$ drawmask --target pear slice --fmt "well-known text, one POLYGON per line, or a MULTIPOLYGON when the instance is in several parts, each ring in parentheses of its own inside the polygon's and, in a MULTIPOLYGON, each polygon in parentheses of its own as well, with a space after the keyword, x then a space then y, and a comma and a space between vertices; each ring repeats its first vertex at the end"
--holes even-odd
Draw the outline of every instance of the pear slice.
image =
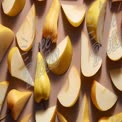
POLYGON ((69 36, 66 36, 64 40, 60 42, 56 48, 46 57, 47 65, 48 63, 48 68, 55 74, 60 75, 66 72, 68 69, 71 63, 72 57, 72 46, 69 36))
POLYGON ((122 122, 122 112, 120 113, 118 113, 109 117, 104 117, 100 118, 98 122, 122 122))
POLYGON ((93 51, 90 46, 89 40, 85 33, 83 32, 82 31, 81 44, 81 70, 83 75, 87 77, 90 77, 96 74, 100 68, 102 64, 102 60, 101 57, 97 56, 93 51))
POLYGON ((56 106, 51 106, 53 107, 49 107, 49 108, 45 110, 41 110, 36 112, 36 122, 55 122, 56 112, 56 106))
POLYGON ((75 66, 72 66, 71 70, 70 71, 67 79, 65 84, 61 90, 58 95, 58 99, 62 106, 63 105, 65 107, 69 107, 73 106, 76 102, 78 98, 80 93, 81 83, 80 75, 79 75, 78 71, 75 66))
POLYGON ((122 45, 118 36, 117 29, 117 23, 116 16, 114 13, 112 16, 110 28, 108 39, 107 51, 107 55, 109 58, 110 59, 114 61, 116 61, 122 58, 122 45))
POLYGON ((0 111, 1 111, 4 100, 8 89, 9 83, 8 81, 3 81, 1 82, 0 83, 0 94, 1 92, 0 97, 0 111))
POLYGON ((121 91, 122 91, 122 69, 121 68, 119 69, 111 69, 110 71, 110 75, 112 82, 117 89, 121 91))
POLYGON ((0 24, 0 63, 7 50, 12 42, 14 38, 14 32, 10 29, 0 24))
POLYGON ((86 95, 86 93, 83 97, 83 99, 81 107, 79 112, 78 117, 76 121, 77 122, 90 122, 89 111, 88 103, 88 99, 86 95))
POLYGON ((34 92, 35 100, 38 104, 42 99, 47 100, 49 98, 50 92, 50 81, 45 68, 45 63, 43 58, 40 52, 38 52, 37 57, 36 72, 35 77, 34 88, 34 92))
POLYGON ((36 32, 36 16, 35 9, 35 5, 33 4, 24 21, 20 27, 17 33, 16 34, 17 39, 17 43, 20 49, 24 51, 29 51, 32 47, 34 40, 36 32))
POLYGON ((66 119, 60 112, 56 111, 59 122, 68 122, 66 119))
POLYGON ((16 16, 19 12, 20 14, 20 11, 24 8, 26 1, 27 0, 3 0, 2 3, 2 7, 5 14, 9 16, 16 16))
POLYGON ((95 0, 91 5, 88 10, 86 17, 86 23, 89 34, 91 35, 93 39, 95 39, 96 42, 101 43, 103 35, 104 26, 104 22, 106 7, 107 0, 95 0))
POLYGON ((18 48, 17 47, 13 47, 10 51, 8 55, 8 67, 9 71, 12 76, 17 78, 23 81, 32 86, 33 86, 33 81, 30 74, 25 65, 21 55, 18 48))
POLYGON ((96 108, 100 110, 101 111, 106 111, 113 107, 115 104, 117 100, 117 96, 106 88, 96 81, 93 81, 92 87, 91 90, 91 97, 92 101, 96 108))
POLYGON ((23 118, 22 118, 20 122, 29 122, 30 119, 32 115, 33 114, 29 114, 27 115, 23 118))
POLYGON ((18 120, 17 119, 24 108, 25 105, 30 97, 32 93, 33 92, 27 91, 23 92, 21 91, 15 90, 17 89, 13 89, 8 93, 7 98, 7 104, 12 113, 12 116, 14 120, 18 120))
POLYGON ((72 26, 77 27, 83 22, 85 15, 86 9, 85 5, 76 5, 62 4, 62 8, 69 22, 72 26))

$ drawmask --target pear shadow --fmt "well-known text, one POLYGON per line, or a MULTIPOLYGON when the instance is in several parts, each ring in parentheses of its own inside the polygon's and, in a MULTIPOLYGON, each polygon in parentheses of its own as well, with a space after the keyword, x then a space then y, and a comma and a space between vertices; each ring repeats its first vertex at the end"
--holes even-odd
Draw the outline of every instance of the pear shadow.
POLYGON ((111 10, 112 12, 117 13, 121 11, 122 11, 122 2, 120 1, 121 2, 116 2, 110 3, 111 5, 111 10))

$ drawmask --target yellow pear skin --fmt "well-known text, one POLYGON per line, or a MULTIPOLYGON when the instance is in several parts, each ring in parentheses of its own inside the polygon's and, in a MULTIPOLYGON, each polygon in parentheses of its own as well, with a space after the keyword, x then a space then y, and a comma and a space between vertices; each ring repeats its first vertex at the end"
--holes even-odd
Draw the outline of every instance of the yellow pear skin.
POLYGON ((45 66, 44 60, 40 52, 38 52, 37 57, 36 72, 35 77, 34 88, 34 92, 35 100, 38 104, 42 99, 47 100, 49 98, 50 92, 50 81, 46 71, 45 66))

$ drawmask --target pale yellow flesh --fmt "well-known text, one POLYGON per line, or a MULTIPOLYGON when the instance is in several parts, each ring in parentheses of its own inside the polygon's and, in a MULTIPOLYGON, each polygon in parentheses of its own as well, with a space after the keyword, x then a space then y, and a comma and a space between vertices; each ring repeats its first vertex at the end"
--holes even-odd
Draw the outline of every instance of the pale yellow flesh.
POLYGON ((20 91, 13 89, 8 93, 7 98, 7 104, 12 113, 12 116, 14 120, 18 120, 17 119, 21 113, 24 108, 25 105, 30 97, 32 93, 27 91, 25 92, 20 91))
POLYGON ((81 70, 83 75, 87 77, 90 77, 96 74, 100 68, 102 64, 102 60, 101 57, 100 57, 96 54, 95 54, 90 46, 90 44, 89 40, 87 36, 84 32, 82 32, 81 43, 81 70))
POLYGON ((61 90, 58 95, 58 99, 62 106, 63 105, 65 107, 69 107, 73 106, 76 102, 79 96, 81 85, 81 81, 80 76, 75 66, 72 66, 71 70, 70 71, 67 79, 66 82, 61 90))
POLYGON ((106 88, 96 81, 93 81, 92 87, 91 90, 91 97, 92 101, 96 108, 97 108, 101 111, 106 111, 113 107, 117 101, 117 96, 112 92, 106 88))
POLYGON ((29 114, 27 115, 23 118, 22 118, 20 122, 29 122, 32 115, 33 114, 29 114))
POLYGON ((55 122, 56 110, 56 106, 52 106, 52 107, 47 108, 49 109, 37 111, 35 116, 36 122, 55 122))
POLYGON ((89 8, 86 16, 86 23, 88 31, 88 32, 92 37, 92 39, 95 39, 98 43, 102 43, 101 42, 103 38, 102 39, 104 26, 104 21, 106 6, 106 2, 108 1, 104 0, 97 0, 93 2, 89 8))
POLYGON ((76 122, 90 122, 89 112, 88 99, 86 95, 85 96, 84 94, 83 99, 80 109, 76 122))
POLYGON ((35 37, 36 27, 36 16, 35 9, 35 5, 33 4, 26 17, 24 21, 20 27, 16 35, 17 39, 17 42, 20 49, 24 51, 28 51, 32 48, 35 37))
POLYGON ((118 113, 118 114, 113 115, 109 117, 102 117, 101 120, 100 118, 98 122, 122 122, 122 113, 118 113))
POLYGON ((2 2, 2 6, 4 13, 10 16, 16 16, 19 12, 20 14, 20 11, 24 8, 26 1, 27 0, 3 0, 2 2))
POLYGON ((112 16, 110 28, 109 33, 108 40, 107 51, 107 55, 109 58, 110 59, 114 61, 116 61, 122 58, 122 46, 121 42, 119 38, 118 32, 116 31, 118 31, 117 28, 117 23, 116 16, 114 13, 112 16))
POLYGON ((62 40, 52 52, 46 57, 46 61, 50 70, 54 73, 58 75, 60 75, 66 72, 68 69, 71 63, 72 57, 72 46, 69 36, 66 36, 64 40, 62 40))
POLYGON ((7 50, 12 42, 14 38, 14 32, 10 29, 0 24, 0 63, 7 50))
POLYGON ((33 81, 29 72, 25 65, 21 55, 18 48, 17 47, 13 47, 10 51, 8 55, 8 65, 9 71, 12 76, 17 78, 23 81, 32 86, 33 86, 33 81))
POLYGON ((76 5, 62 4, 62 7, 65 14, 69 22, 72 26, 77 27, 83 22, 85 15, 86 9, 85 5, 76 5))
POLYGON ((35 77, 34 88, 34 92, 35 100, 38 104, 42 99, 47 100, 49 98, 50 92, 50 81, 46 71, 45 66, 44 60, 40 52, 38 52, 37 57, 36 72, 35 77))
POLYGON ((59 122, 68 122, 66 119, 60 112, 56 111, 59 122))
POLYGON ((2 108, 2 107, 6 94, 8 89, 9 83, 8 81, 1 81, 0 84, 0 94, 1 92, 0 97, 0 113, 2 108))
POLYGON ((122 69, 121 68, 119 69, 111 69, 110 72, 110 76, 112 81, 114 85, 118 90, 122 91, 122 69))

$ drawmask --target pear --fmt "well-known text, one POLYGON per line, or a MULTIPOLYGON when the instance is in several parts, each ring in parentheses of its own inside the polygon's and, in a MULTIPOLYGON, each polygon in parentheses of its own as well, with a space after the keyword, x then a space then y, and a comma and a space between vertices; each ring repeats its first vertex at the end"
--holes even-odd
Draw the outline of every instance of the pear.
POLYGON ((56 43, 57 42, 58 32, 58 28, 57 30, 58 26, 57 28, 58 23, 58 19, 60 10, 60 1, 58 0, 52 0, 52 2, 48 12, 45 18, 43 29, 43 35, 42 35, 45 40, 46 38, 45 42, 46 41, 49 39, 52 43, 56 43))
POLYGON ((29 122, 30 119, 32 115, 33 114, 29 114, 27 115, 23 118, 22 118, 20 122, 29 122))
POLYGON ((86 23, 89 34, 91 35, 93 39, 95 39, 96 42, 101 43, 103 35, 104 23, 105 14, 106 10, 107 0, 95 0, 90 6, 87 13, 86 18, 86 23))
POLYGON ((0 84, 0 94, 1 92, 0 97, 0 111, 1 111, 4 100, 8 89, 9 83, 8 81, 1 81, 0 84))
POLYGON ((3 58, 3 57, 8 49, 14 38, 14 32, 10 29, 9 28, 4 26, 1 24, 0 25, 0 63, 1 61, 3 58))
POLYGON ((62 106, 63 105, 65 107, 69 107, 73 106, 76 102, 79 96, 80 92, 81 85, 81 81, 80 76, 76 67, 74 66, 73 65, 70 71, 67 79, 66 82, 62 88, 58 95, 58 99, 62 106))
POLYGON ((34 92, 35 100, 38 104, 42 99, 47 100, 49 98, 50 92, 50 81, 45 68, 45 63, 43 58, 40 52, 38 52, 37 56, 36 71, 35 77, 34 88, 34 92))
POLYGON ((62 4, 62 8, 69 22, 72 26, 77 27, 83 22, 85 15, 86 9, 85 5, 76 5, 62 4))
POLYGON ((66 119, 60 112, 56 111, 59 122, 68 122, 66 119))
POLYGON ((33 92, 27 91, 23 92, 21 91, 15 90, 17 89, 13 89, 10 91, 9 92, 7 96, 7 104, 9 109, 11 110, 13 119, 16 120, 17 120, 17 119, 21 113, 24 108, 25 105, 30 97, 32 93, 33 92))
POLYGON ((91 97, 92 101, 96 108, 100 110, 101 111, 106 111, 113 107, 117 101, 118 97, 112 92, 106 88, 96 81, 93 81, 93 82, 91 90, 91 97))
POLYGON ((2 7, 5 14, 9 16, 15 16, 20 13, 23 8, 24 8, 26 1, 27 0, 3 0, 2 3, 2 7))
POLYGON ((18 48, 17 47, 13 47, 9 52, 8 57, 8 68, 11 75, 12 76, 17 78, 23 81, 32 86, 33 86, 33 81, 29 72, 26 66, 25 65, 21 55, 18 48))
POLYGON ((100 118, 98 122, 121 122, 122 120, 122 112, 120 113, 118 113, 109 117, 104 117, 100 118))
POLYGON ((110 71, 110 75, 112 82, 117 89, 121 91, 122 91, 122 69, 120 68, 116 69, 111 69, 110 71))
POLYGON ((35 5, 33 4, 26 17, 24 21, 20 27, 16 34, 17 42, 17 43, 19 47, 22 51, 28 51, 32 48, 35 37, 36 31, 36 18, 35 5))
POLYGON ((83 99, 80 109, 77 120, 75 121, 78 122, 90 122, 89 112, 88 99, 86 95, 86 93, 83 97, 83 99))
POLYGON ((116 61, 122 58, 122 45, 120 40, 119 37, 117 30, 117 23, 116 16, 114 13, 112 16, 110 28, 108 39, 107 51, 107 55, 109 58, 110 59, 113 61, 116 61))
POLYGON ((86 34, 84 33, 86 32, 82 32, 81 39, 81 70, 83 75, 87 77, 90 77, 96 74, 100 68, 102 64, 102 60, 101 57, 97 56, 90 46, 90 43, 88 38, 86 34))
POLYGON ((52 106, 52 107, 47 108, 49 109, 44 110, 40 110, 36 112, 36 116, 35 119, 36 117, 36 122, 55 122, 56 112, 56 106, 52 106))
POLYGON ((68 35, 67 37, 66 35, 65 39, 60 42, 54 50, 50 53, 49 54, 46 58, 46 61, 49 69, 55 74, 60 75, 66 72, 68 69, 71 63, 72 57, 72 49, 73 51, 71 41, 68 35))

